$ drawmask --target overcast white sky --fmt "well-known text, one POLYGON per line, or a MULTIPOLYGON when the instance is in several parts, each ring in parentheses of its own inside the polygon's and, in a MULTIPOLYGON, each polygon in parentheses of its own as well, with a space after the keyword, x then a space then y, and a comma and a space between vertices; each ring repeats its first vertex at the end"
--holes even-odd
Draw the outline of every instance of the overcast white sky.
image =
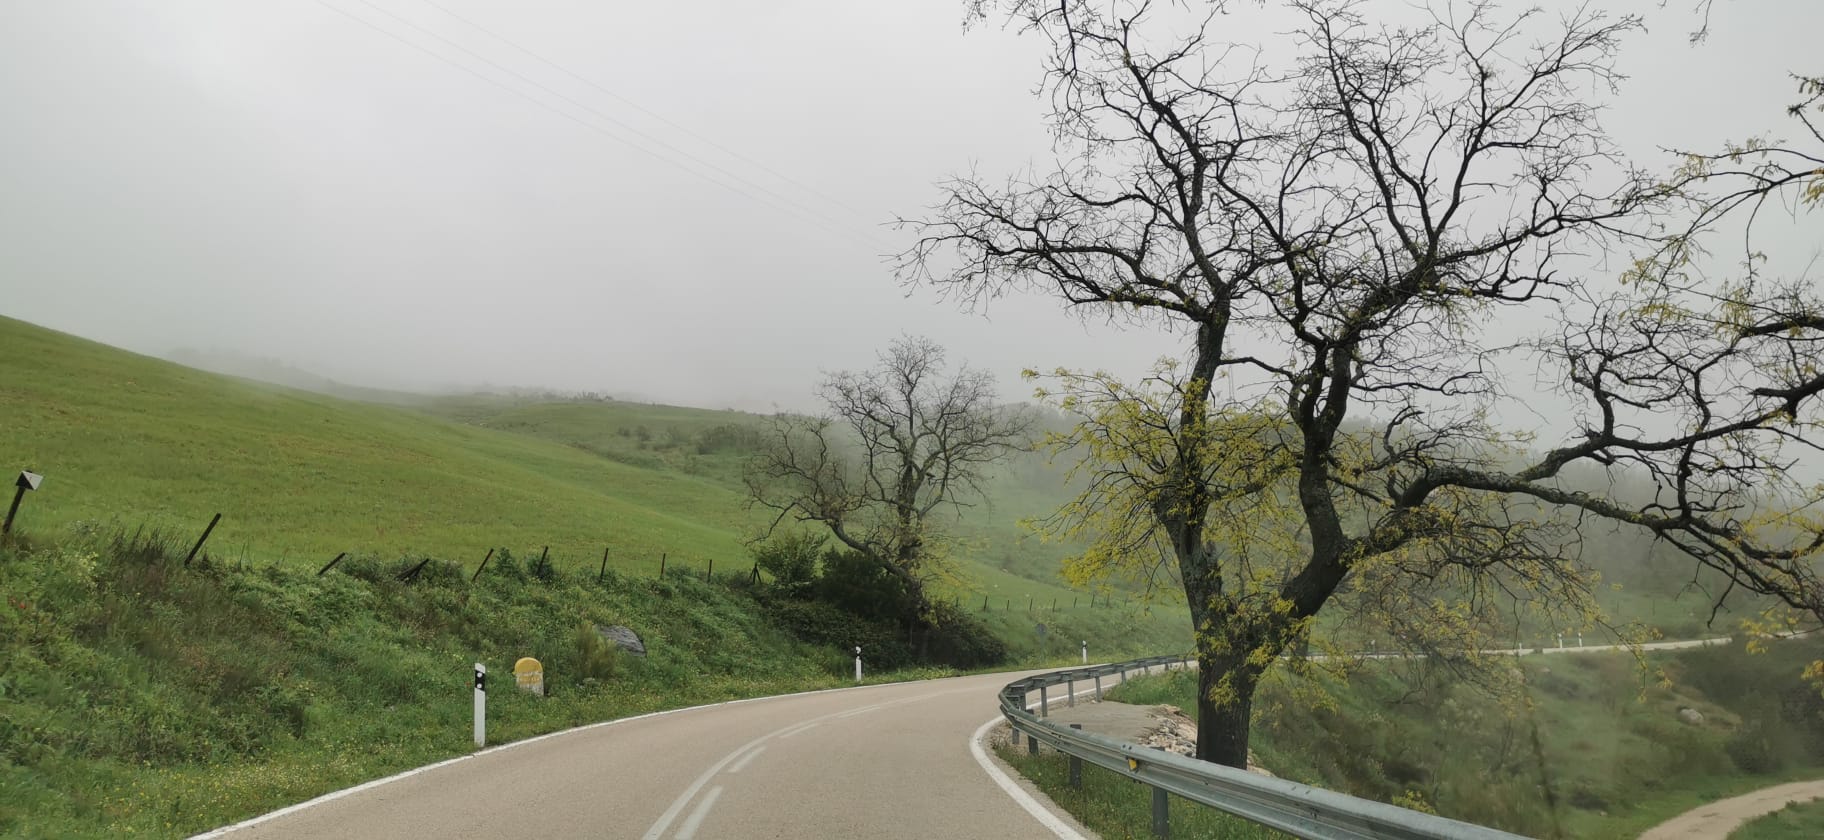
MULTIPOLYGON (((922 289, 900 289, 879 257, 907 243, 882 223, 936 201, 935 180, 970 167, 998 175, 1050 156, 1035 87, 1040 45, 993 26, 964 31, 962 0, 610 3, 558 0, 231 0, 0 0, 0 313, 146 353, 210 347, 279 359, 344 381, 381 386, 518 385, 609 391, 704 407, 802 406, 820 370, 862 366, 897 333, 924 333, 1000 377, 1006 395, 1025 395, 1021 367, 1100 367, 1131 374, 1177 346, 1168 336, 1084 326, 1046 300, 1009 301, 972 315, 922 289), (541 63, 502 36, 563 68, 541 63)), ((1651 165, 1656 145, 1707 146, 1757 133, 1788 134, 1780 109, 1794 97, 1788 71, 1816 71, 1824 1, 1717 0, 1709 43, 1687 46, 1695 0, 1642 1, 1654 24, 1623 53, 1630 80, 1608 123, 1620 141, 1651 165)), ((1240 41, 1259 23, 1245 6, 1225 18, 1240 41)), ((1815 257, 1816 236, 1793 240, 1815 257)))

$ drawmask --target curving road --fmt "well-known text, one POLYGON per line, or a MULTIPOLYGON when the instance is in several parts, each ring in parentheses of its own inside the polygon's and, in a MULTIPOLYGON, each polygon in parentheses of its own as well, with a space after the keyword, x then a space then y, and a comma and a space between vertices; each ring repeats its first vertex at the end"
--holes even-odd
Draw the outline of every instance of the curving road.
POLYGON ((984 724, 998 717, 996 691, 1018 674, 993 674, 765 698, 624 719, 491 749, 314 800, 202 836, 240 839, 309 837, 342 838, 593 837, 689 840, 693 838, 929 837, 1070 838, 1088 835, 1067 816, 1041 805, 975 744, 984 724))
MULTIPOLYGON (((513 836, 639 838, 647 840, 735 837, 770 838, 839 837, 918 838, 964 836, 1077 840, 1090 834, 979 746, 980 735, 999 718, 997 689, 1022 675, 1007 673, 825 691, 733 702, 607 722, 497 747, 331 794, 209 833, 198 838, 453 838, 513 836)), ((1645 649, 1676 649, 1728 641, 1718 639, 1646 644, 1645 649)), ((1597 652, 1614 646, 1545 650, 1547 653, 1597 652)))

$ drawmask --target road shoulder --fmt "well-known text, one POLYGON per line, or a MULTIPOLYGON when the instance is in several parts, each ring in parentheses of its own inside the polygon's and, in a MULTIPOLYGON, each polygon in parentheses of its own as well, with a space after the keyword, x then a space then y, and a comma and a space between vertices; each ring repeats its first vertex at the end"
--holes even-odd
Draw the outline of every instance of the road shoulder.
POLYGON ((1733 832, 1751 820, 1780 810, 1791 804, 1824 798, 1824 780, 1811 780, 1777 785, 1704 805, 1658 825, 1642 834, 1640 840, 1724 840, 1733 832))

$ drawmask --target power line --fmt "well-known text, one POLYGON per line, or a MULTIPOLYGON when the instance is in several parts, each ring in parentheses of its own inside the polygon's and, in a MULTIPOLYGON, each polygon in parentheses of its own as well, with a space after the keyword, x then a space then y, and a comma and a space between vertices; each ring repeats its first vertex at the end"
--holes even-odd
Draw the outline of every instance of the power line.
MULTIPOLYGON (((356 1, 442 43, 594 116, 705 168, 712 170, 772 197, 776 201, 767 201, 751 193, 687 167, 674 160, 552 106, 548 103, 458 63, 441 54, 409 41, 339 7, 329 6, 350 17, 475 75, 485 78, 501 87, 641 151, 665 161, 756 202, 778 210, 795 211, 829 232, 877 250, 881 246, 840 227, 840 223, 792 199, 727 169, 669 144, 665 141, 570 97, 420 25, 366 0, 356 1)), ((324 5, 331 5, 323 0, 317 1, 324 5)))
POLYGON ((863 212, 765 164, 724 146, 656 112, 644 107, 637 102, 569 69, 546 57, 432 0, 419 0, 424 3, 550 67, 565 75, 602 93, 643 114, 735 159, 753 166, 822 200, 855 214, 863 212))
POLYGON ((584 120, 571 113, 551 107, 548 103, 531 96, 496 79, 438 53, 323 0, 316 0, 319 4, 373 30, 508 92, 526 99, 559 115, 666 163, 763 204, 767 203, 733 186, 719 182, 700 172, 617 135, 602 127, 584 120))

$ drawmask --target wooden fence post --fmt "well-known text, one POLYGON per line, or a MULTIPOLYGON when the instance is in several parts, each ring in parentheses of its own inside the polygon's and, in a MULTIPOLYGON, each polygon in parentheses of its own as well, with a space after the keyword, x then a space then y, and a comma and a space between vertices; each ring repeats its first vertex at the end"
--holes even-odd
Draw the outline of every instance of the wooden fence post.
POLYGON ((185 558, 184 565, 188 566, 200 550, 222 517, 222 514, 218 512, 214 516, 199 539, 185 558))

